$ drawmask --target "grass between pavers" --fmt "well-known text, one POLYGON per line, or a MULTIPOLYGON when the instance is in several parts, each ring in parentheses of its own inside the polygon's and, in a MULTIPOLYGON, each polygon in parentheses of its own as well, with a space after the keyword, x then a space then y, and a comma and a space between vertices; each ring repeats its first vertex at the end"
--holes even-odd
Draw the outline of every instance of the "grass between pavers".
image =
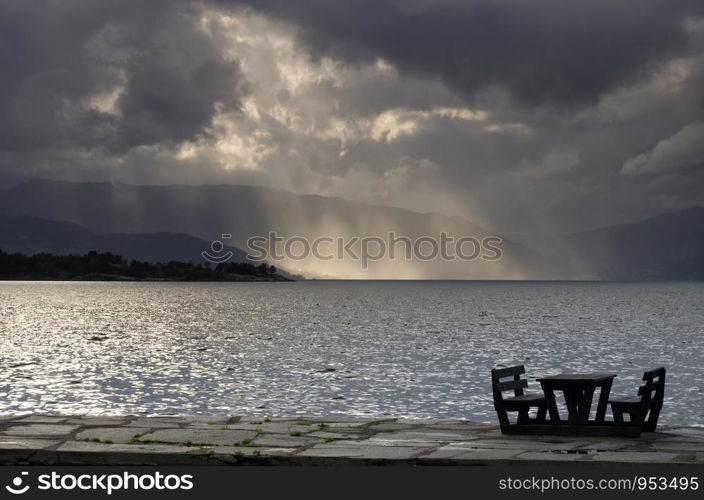
POLYGON ((306 426, 314 426, 318 428, 320 430, 325 429, 330 427, 328 423, 322 422, 318 422, 318 423, 307 421, 304 419, 299 419, 294 422, 294 424, 306 426))
MULTIPOLYGON (((194 447, 215 446, 222 445, 217 443, 185 441, 168 441, 153 439, 141 439, 145 436, 155 431, 151 430, 147 432, 135 434, 127 444, 160 444, 178 446, 194 447)), ((249 438, 230 444, 225 444, 229 446, 246 447, 256 447, 260 446, 252 441, 254 440, 249 438)), ((92 439, 88 439, 85 441, 112 443, 112 441, 103 441, 94 438, 92 439)), ((258 431, 254 438, 258 437, 258 431)))
POLYGON ((93 442, 107 444, 114 444, 114 441, 110 440, 102 440, 98 438, 86 438, 88 439, 84 439, 81 441, 89 442, 93 442))
MULTIPOLYGON (((296 431, 290 433, 290 436, 296 437, 300 437, 305 436, 314 432, 323 431, 330 428, 329 424, 324 422, 316 423, 308 422, 303 420, 299 420, 295 422, 298 425, 312 426, 311 427, 315 426, 315 428, 310 430, 306 432, 296 431)), ((345 440, 349 440, 349 437, 341 437, 337 438, 333 437, 328 437, 323 440, 324 443, 330 443, 336 441, 345 440)), ((360 435, 354 439, 360 441, 365 439, 370 436, 364 435, 360 435)), ((386 432, 397 432, 394 430, 390 431, 383 431, 386 432)))
MULTIPOLYGON (((240 418, 231 416, 224 421, 214 420, 205 422, 206 425, 231 425, 239 422, 240 418)), ((260 422, 254 421, 248 422, 252 424, 269 423, 273 420, 269 417, 264 417, 260 422)), ((311 425, 313 424, 307 423, 302 423, 302 425, 311 425)))
POLYGON ((132 438, 128 443, 128 444, 132 444, 137 443, 140 438, 154 431, 151 430, 143 433, 138 433, 134 434, 132 438))
POLYGON ((182 442, 176 442, 157 440, 141 440, 130 444, 160 444, 178 446, 194 447, 215 446, 211 443, 186 441, 182 442))
POLYGON ((250 439, 245 439, 235 443, 226 443, 228 444, 218 443, 186 441, 179 442, 158 440, 154 439, 141 439, 139 440, 132 440, 127 444, 159 444, 177 446, 194 447, 221 446, 252 447, 257 447, 259 446, 250 439))

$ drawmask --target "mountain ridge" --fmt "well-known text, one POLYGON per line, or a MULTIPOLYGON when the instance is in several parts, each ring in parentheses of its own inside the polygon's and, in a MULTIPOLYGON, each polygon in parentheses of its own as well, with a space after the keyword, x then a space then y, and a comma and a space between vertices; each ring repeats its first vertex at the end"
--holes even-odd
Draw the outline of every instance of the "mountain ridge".
MULTIPOLYGON (((200 263, 206 263, 200 252, 210 250, 210 242, 195 237, 184 233, 98 233, 81 225, 66 221, 58 221, 32 216, 0 214, 0 249, 6 252, 30 255, 38 253, 50 253, 58 255, 74 254, 79 255, 92 251, 113 253, 121 255, 127 259, 154 263, 174 261, 200 263)), ((240 263, 248 261, 246 251, 225 245, 221 252, 233 252, 230 261, 240 263)))
MULTIPOLYGON (((222 233, 232 233, 233 247, 246 248, 248 238, 272 231, 283 237, 300 236, 311 239, 322 236, 354 237, 385 234, 388 230, 412 238, 439 235, 442 231, 456 237, 471 235, 481 239, 493 233, 462 217, 375 205, 313 194, 299 195, 278 189, 238 184, 182 185, 134 185, 123 183, 80 183, 45 180, 30 181, 0 192, 0 214, 14 214, 69 221, 99 233, 137 234, 182 233, 207 242, 220 239, 222 233)), ((331 266, 319 261, 290 261, 275 264, 306 275, 382 279, 614 279, 623 280, 704 279, 704 207, 694 206, 683 210, 659 214, 640 221, 549 237, 537 236, 525 239, 502 238, 503 257, 500 262, 462 262, 454 261, 412 262, 394 261, 372 262, 368 270, 360 271, 359 263, 343 261, 331 266)))
MULTIPOLYGON (((272 231, 284 237, 303 237, 311 241, 319 237, 336 237, 347 238, 394 233, 414 240, 423 237, 439 237, 441 230, 457 237, 470 236, 482 239, 492 233, 462 218, 440 214, 424 214, 401 208, 366 205, 358 202, 317 195, 298 195, 284 191, 245 185, 158 185, 138 186, 121 183, 76 183, 64 181, 33 180, 5 190, 0 200, 0 213, 26 215, 71 221, 99 232, 182 232, 209 241, 217 240, 224 233, 231 233, 233 246, 245 248, 250 237, 266 235, 272 231)), ((506 240, 502 243, 504 254, 501 262, 476 261, 426 262, 405 262, 401 259, 370 263, 369 269, 362 269, 358 262, 339 260, 324 262, 310 260, 283 262, 284 266, 294 272, 357 278, 457 278, 486 279, 535 277, 549 275, 553 265, 536 252, 520 244, 506 240)))

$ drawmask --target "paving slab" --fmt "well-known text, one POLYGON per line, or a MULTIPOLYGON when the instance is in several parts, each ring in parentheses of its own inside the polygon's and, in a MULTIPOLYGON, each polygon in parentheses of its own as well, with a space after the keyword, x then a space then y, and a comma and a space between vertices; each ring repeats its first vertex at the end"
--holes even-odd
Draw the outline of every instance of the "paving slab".
POLYGON ((74 418, 70 418, 63 421, 67 424, 96 427, 117 426, 123 425, 127 419, 126 417, 78 417, 74 418))
POLYGON ((418 427, 418 425, 408 424, 410 423, 388 422, 383 423, 368 425, 371 430, 384 432, 393 431, 401 431, 406 430, 413 429, 418 427))
POLYGON ((347 459, 352 459, 373 460, 377 459, 396 460, 407 460, 428 452, 432 449, 430 448, 399 446, 376 446, 370 445, 364 446, 336 445, 332 444, 328 445, 322 444, 302 451, 296 454, 297 457, 343 457, 347 459))
POLYGON ((12 426, 4 430, 2 434, 14 436, 33 436, 42 437, 55 436, 57 437, 66 436, 79 429, 79 426, 74 425, 54 424, 33 424, 12 426))
POLYGON ((394 420, 399 423, 408 423, 414 425, 422 426, 433 425, 437 425, 458 424, 465 423, 468 421, 457 419, 413 419, 399 418, 394 420))
MULTIPOLYGON (((316 424, 322 424, 327 428, 334 429, 340 429, 344 430, 357 429, 357 430, 371 426, 376 424, 364 421, 358 422, 351 422, 347 421, 343 422, 333 421, 329 422, 321 421, 316 424)), ((314 421, 313 424, 314 426, 316 423, 314 421)), ((382 423, 377 425, 383 425, 382 423)))
POLYGON ((294 422, 263 422, 261 423, 238 423, 224 426, 226 429, 243 430, 249 430, 258 432, 278 434, 307 433, 319 429, 318 424, 304 425, 294 422))
POLYGON ((272 418, 264 416, 235 416, 232 417, 234 421, 230 423, 234 423, 238 422, 245 423, 249 422, 254 423, 262 423, 267 421, 286 422, 293 422, 302 420, 303 417, 297 417, 293 416, 289 417, 278 417, 272 418))
POLYGON ((45 449, 56 446, 62 443, 62 441, 54 440, 27 438, 3 436, 0 439, 0 450, 23 449, 45 449))
MULTIPOLYGON (((239 421, 240 417, 234 416, 208 415, 195 415, 197 416, 181 417, 173 417, 173 422, 184 422, 189 425, 203 424, 214 425, 224 425, 234 423, 239 421)), ((149 418, 160 418, 158 417, 146 417, 149 418)))
MULTIPOLYGON (((417 447, 430 448, 434 449, 447 443, 439 441, 425 441, 421 440, 407 441, 390 441, 374 437, 369 439, 355 439, 353 442, 358 446, 383 446, 392 447, 396 446, 411 447, 417 447)), ((343 440, 338 442, 344 442, 343 440)))
POLYGON ((492 430, 496 428, 496 426, 489 424, 476 423, 464 422, 459 423, 445 423, 425 424, 420 427, 435 430, 455 430, 468 431, 470 430, 474 432, 479 431, 487 431, 492 430))
POLYGON ((186 423, 188 420, 177 418, 165 418, 143 417, 139 417, 126 424, 127 426, 134 427, 164 428, 177 428, 186 423))
POLYGON ((49 416, 31 415, 18 419, 19 422, 34 423, 44 423, 48 424, 63 423, 68 419, 64 416, 49 416))
POLYGON ((152 430, 149 428, 127 427, 91 427, 76 434, 76 440, 83 441, 96 441, 100 442, 126 444, 131 442, 141 436, 148 434, 152 430))
POLYGON ((314 423, 318 423, 322 422, 330 424, 335 423, 345 424, 364 425, 375 423, 380 423, 393 421, 397 420, 390 417, 357 417, 353 416, 349 417, 331 417, 309 416, 296 417, 296 420, 314 423))
POLYGON ((583 446, 579 447, 579 449, 590 451, 612 451, 630 448, 634 447, 634 441, 631 439, 621 439, 615 438, 613 439, 596 441, 587 443, 583 446))
POLYGON ((258 447, 221 446, 210 448, 215 456, 224 455, 218 459, 224 458, 230 461, 227 456, 234 456, 234 458, 238 458, 241 456, 248 456, 259 457, 267 456, 271 457, 282 456, 289 456, 298 451, 294 448, 280 448, 258 447))
POLYGON ((473 440, 478 439, 476 435, 465 433, 434 431, 421 432, 413 431, 402 431, 394 433, 388 432, 375 435, 374 439, 394 442, 395 441, 413 441, 436 442, 448 442, 473 440))
POLYGON ((180 444, 226 445, 233 446, 253 440, 257 436, 257 432, 252 431, 217 429, 196 429, 187 428, 183 429, 160 429, 137 438, 137 442, 150 442, 180 444))
POLYGON ((472 448, 495 449, 516 449, 533 451, 538 450, 554 451, 557 450, 572 450, 586 445, 585 441, 563 442, 535 441, 531 440, 505 439, 484 440, 478 439, 469 442, 464 445, 472 448))
POLYGON ((363 434, 356 432, 341 431, 337 432, 327 431, 319 431, 317 432, 313 432, 306 434, 306 436, 320 438, 324 440, 328 439, 341 440, 355 440, 363 436, 363 434))
POLYGON ((294 447, 299 447, 308 446, 323 442, 323 439, 309 436, 291 436, 276 434, 269 435, 263 434, 255 438, 253 442, 258 446, 269 447, 277 447, 281 448, 294 447))

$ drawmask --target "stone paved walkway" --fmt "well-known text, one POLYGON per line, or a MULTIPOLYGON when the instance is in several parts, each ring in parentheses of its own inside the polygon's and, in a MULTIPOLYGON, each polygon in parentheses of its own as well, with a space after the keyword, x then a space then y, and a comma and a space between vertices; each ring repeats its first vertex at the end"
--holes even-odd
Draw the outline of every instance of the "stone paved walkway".
POLYGON ((12 416, 0 416, 0 464, 113 464, 212 465, 235 464, 330 465, 395 464, 454 464, 458 465, 548 463, 604 464, 610 462, 645 463, 704 464, 704 428, 664 428, 656 433, 645 433, 638 439, 503 436, 496 425, 480 424, 456 420, 408 420, 388 418, 317 418, 189 417, 82 417, 12 416))

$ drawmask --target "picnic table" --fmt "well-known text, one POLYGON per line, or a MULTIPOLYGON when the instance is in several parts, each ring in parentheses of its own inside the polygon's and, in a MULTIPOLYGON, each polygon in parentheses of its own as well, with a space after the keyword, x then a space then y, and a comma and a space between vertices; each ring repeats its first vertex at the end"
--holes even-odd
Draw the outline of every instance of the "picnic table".
POLYGON ((612 383, 617 374, 611 373, 600 373, 584 374, 565 373, 536 379, 541 385, 547 404, 551 425, 586 425, 590 423, 599 425, 604 423, 612 383), (555 391, 563 392, 568 412, 567 420, 561 420, 555 398, 555 391), (594 420, 589 420, 595 389, 600 388, 599 399, 594 420))
POLYGON ((646 371, 643 377, 644 384, 639 388, 637 397, 610 399, 610 392, 616 373, 564 373, 536 378, 542 388, 542 393, 525 392, 528 388, 528 382, 524 376, 526 372, 524 365, 507 367, 495 367, 491 372, 493 397, 502 433, 510 434, 606 436, 637 437, 643 430, 654 431, 663 400, 665 375, 665 368, 646 371), (563 392, 567 410, 566 418, 560 415, 556 400, 556 392, 563 392), (594 418, 590 418, 597 388, 599 392, 594 418), (613 409, 614 420, 606 420, 606 414, 609 403, 613 409), (508 413, 518 412, 515 423, 511 422, 508 413), (624 415, 629 415, 629 420, 625 422, 624 415), (503 394, 512 391, 512 396, 503 394), (535 409, 535 416, 530 415, 535 409))

